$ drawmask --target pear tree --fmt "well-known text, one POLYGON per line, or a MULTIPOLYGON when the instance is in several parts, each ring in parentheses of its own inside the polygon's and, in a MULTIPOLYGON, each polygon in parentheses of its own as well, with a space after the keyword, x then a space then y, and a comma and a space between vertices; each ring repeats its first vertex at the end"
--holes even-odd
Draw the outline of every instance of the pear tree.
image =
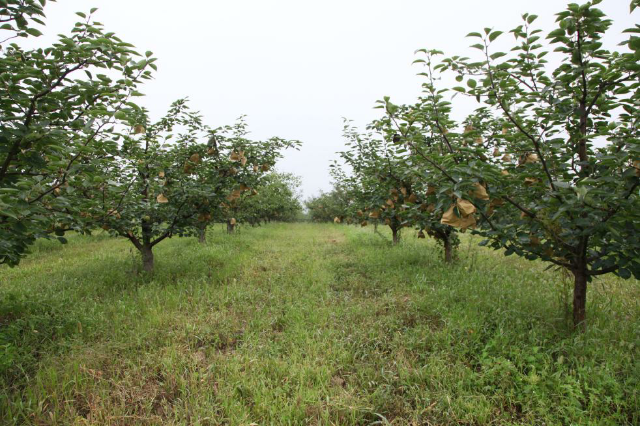
POLYGON ((124 42, 93 19, 94 8, 89 14, 77 13, 81 19, 67 35, 60 35, 54 45, 25 49, 15 42, 25 37, 39 37, 42 33, 38 26, 44 25, 44 0, 6 0, 0 3, 0 127, 0 264, 17 265, 35 239, 56 237, 65 243, 64 232, 70 229, 84 230, 79 214, 86 207, 73 202, 79 193, 92 187, 100 176, 95 164, 117 146, 110 132, 114 126, 126 120, 137 108, 131 99, 139 94, 139 85, 151 76, 151 69, 156 69, 151 51, 143 55, 136 52, 131 44, 124 42))
POLYGON ((165 239, 175 236, 203 236, 207 224, 222 217, 224 207, 252 190, 251 186, 257 183, 260 175, 266 172, 281 155, 281 150, 298 142, 274 138, 264 141, 253 141, 247 138, 246 124, 242 120, 233 126, 211 129, 203 123, 201 115, 191 110, 185 99, 174 102, 164 118, 152 123, 144 109, 129 123, 129 130, 119 134, 120 142, 116 154, 102 160, 101 168, 104 179, 89 195, 93 206, 83 214, 113 235, 127 238, 141 254, 143 269, 148 272, 154 271, 154 247, 165 239))
POLYGON ((494 45, 503 32, 489 28, 467 35, 478 41, 472 47, 480 55, 476 58, 455 56, 438 60, 442 53, 434 50, 422 50, 425 69, 424 100, 415 112, 428 133, 435 135, 448 146, 444 155, 425 156, 425 169, 429 176, 438 176, 439 198, 447 203, 454 195, 459 202, 454 211, 456 219, 477 222, 475 232, 485 237, 483 244, 533 260, 539 259, 567 270, 574 276, 573 321, 576 327, 585 328, 588 283, 596 276, 612 273, 624 278, 640 277, 640 242, 634 237, 640 230, 640 152, 638 114, 640 103, 640 25, 627 29, 619 52, 604 49, 602 39, 612 25, 593 0, 582 5, 572 4, 557 15, 557 28, 545 35, 534 27, 535 15, 523 14, 523 23, 509 32, 516 42, 509 53, 496 50, 494 45), (471 96, 483 104, 457 128, 447 128, 440 120, 450 114, 452 105, 444 96, 449 93, 471 96), (435 84, 442 74, 454 76, 461 85, 450 88, 437 88, 435 84), (550 52, 544 41, 555 49, 550 52))

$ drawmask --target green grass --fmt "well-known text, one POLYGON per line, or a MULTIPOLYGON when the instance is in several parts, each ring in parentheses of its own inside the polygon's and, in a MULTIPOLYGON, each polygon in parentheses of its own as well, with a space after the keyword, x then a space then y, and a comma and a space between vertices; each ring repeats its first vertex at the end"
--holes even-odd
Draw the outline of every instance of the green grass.
POLYGON ((157 246, 154 279, 135 274, 138 260, 128 242, 103 236, 73 236, 65 246, 43 240, 17 269, 0 268, 0 424, 156 424, 243 425, 256 424, 531 425, 640 424, 639 283, 605 276, 589 286, 588 332, 573 334, 570 324, 571 287, 558 271, 544 271, 545 266, 476 247, 474 238, 464 238, 459 251, 460 260, 452 267, 441 262, 441 250, 430 240, 417 240, 413 231, 405 231, 401 246, 391 247, 388 235, 376 235, 371 228, 310 224, 276 224, 226 235, 219 226, 209 231, 209 242, 203 247, 194 238, 172 239, 157 246))

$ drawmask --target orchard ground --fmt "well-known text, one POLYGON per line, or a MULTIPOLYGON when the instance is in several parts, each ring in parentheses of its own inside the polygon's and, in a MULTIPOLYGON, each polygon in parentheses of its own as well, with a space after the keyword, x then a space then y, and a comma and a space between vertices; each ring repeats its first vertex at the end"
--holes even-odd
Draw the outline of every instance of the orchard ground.
POLYGON ((571 323, 571 279, 542 265, 476 246, 477 238, 464 236, 455 265, 443 264, 441 251, 432 240, 417 240, 414 231, 404 230, 402 244, 392 248, 388 231, 329 224, 274 224, 227 235, 219 225, 210 229, 206 246, 192 238, 174 238, 156 247, 156 273, 152 278, 137 272, 139 259, 127 241, 102 235, 70 237, 68 245, 39 240, 32 255, 15 268, 0 267, 0 424, 259 424, 411 425, 532 424, 640 424, 640 287, 637 281, 605 276, 589 284, 588 332, 573 333, 571 323))

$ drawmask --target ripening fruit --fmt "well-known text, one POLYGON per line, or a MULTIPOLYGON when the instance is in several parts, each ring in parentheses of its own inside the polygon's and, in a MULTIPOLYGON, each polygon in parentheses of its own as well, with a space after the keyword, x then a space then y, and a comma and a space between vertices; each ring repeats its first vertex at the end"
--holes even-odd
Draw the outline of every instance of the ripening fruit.
POLYGON ((198 217, 198 221, 202 222, 206 222, 210 220, 211 220, 212 217, 210 213, 200 213, 198 217))
POLYGON ((458 210, 463 217, 465 217, 472 214, 476 212, 476 207, 470 202, 466 200, 459 198, 458 197, 456 204, 458 208, 458 210))
POLYGON ((473 196, 478 199, 487 201, 489 198, 488 194, 485 187, 479 183, 475 182, 474 185, 475 189, 473 193, 473 196))
MULTIPOLYGON (((460 228, 463 231, 470 227, 476 227, 476 220, 474 214, 469 214, 465 216, 458 217, 455 213, 454 208, 457 204, 452 204, 448 210, 444 213, 441 219, 441 224, 448 225, 460 228)), ((458 210, 462 213, 458 205, 458 210)))

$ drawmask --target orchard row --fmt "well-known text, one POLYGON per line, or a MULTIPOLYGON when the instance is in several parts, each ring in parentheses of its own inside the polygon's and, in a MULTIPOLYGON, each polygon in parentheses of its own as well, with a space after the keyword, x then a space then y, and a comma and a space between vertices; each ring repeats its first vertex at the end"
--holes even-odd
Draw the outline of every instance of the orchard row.
POLYGON ((102 228, 115 236, 127 238, 140 253, 146 270, 153 271, 153 247, 165 239, 174 236, 199 235, 203 241, 207 225, 214 221, 226 221, 231 232, 239 220, 254 224, 267 220, 290 220, 300 209, 294 189, 300 184, 294 176, 269 172, 286 148, 297 148, 300 142, 276 138, 259 141, 249 139, 243 119, 233 125, 214 128, 207 126, 199 114, 191 110, 184 99, 174 102, 165 117, 153 122, 147 110, 134 102, 142 83, 151 78, 156 66, 152 51, 141 54, 93 19, 91 14, 77 13, 82 19, 67 36, 63 35, 50 47, 25 50, 11 40, 17 37, 36 37, 42 34, 35 26, 43 24, 45 0, 6 0, 0 4, 2 51, 0 58, 0 109, 2 113, 0 128, 0 264, 17 265, 35 239, 56 237, 65 243, 64 235, 68 230, 86 233, 102 228))
MULTIPOLYGON (((619 51, 604 50, 602 40, 612 23, 593 1, 580 6, 573 3, 557 15, 557 28, 545 35, 535 27, 536 15, 524 14, 522 24, 505 34, 490 28, 467 34, 473 41, 471 57, 456 56, 446 57, 438 50, 420 50, 416 63, 422 66, 422 91, 415 105, 396 105, 387 96, 376 105, 385 112, 361 133, 347 122, 345 126, 346 150, 340 153, 342 161, 333 165, 334 189, 308 202, 313 220, 361 224, 383 223, 389 226, 397 243, 401 227, 417 228, 419 237, 431 236, 444 245, 445 261, 452 261, 458 233, 468 230, 485 238, 481 244, 532 260, 538 259, 569 271, 575 278, 573 306, 574 325, 584 327, 588 282, 598 275, 613 273, 623 278, 640 278, 640 178, 640 41, 638 25, 624 31, 619 51), (456 120, 455 97, 469 96, 479 106, 463 120, 456 120), (501 42, 511 48, 505 53, 493 46, 501 42), (503 39, 512 36, 510 44, 503 39)), ((631 11, 639 4, 633 1, 631 11)))

